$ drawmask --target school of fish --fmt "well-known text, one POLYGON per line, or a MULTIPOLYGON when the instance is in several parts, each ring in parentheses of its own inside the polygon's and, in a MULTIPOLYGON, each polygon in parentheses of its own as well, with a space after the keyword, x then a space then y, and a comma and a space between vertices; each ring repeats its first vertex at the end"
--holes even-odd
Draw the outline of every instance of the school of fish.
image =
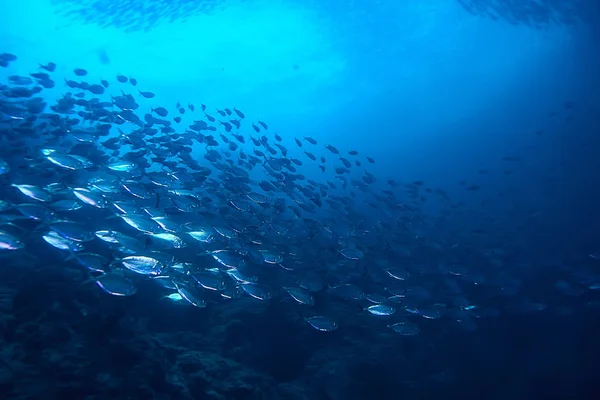
MULTIPOLYGON (((499 242, 483 240, 482 232, 471 229, 460 230, 452 221, 445 227, 421 209, 427 195, 451 209, 458 207, 442 189, 429 188, 424 182, 378 178, 367 169, 377 161, 357 150, 321 143, 314 137, 289 137, 234 107, 213 108, 199 103, 159 105, 156 95, 131 76, 117 75, 113 80, 87 81, 88 70, 76 67, 64 82, 53 79, 56 64, 49 62, 27 75, 5 74, 0 86, 0 257, 4 269, 14 260, 53 250, 62 264, 85 271, 98 290, 113 296, 134 296, 147 283, 153 284, 169 302, 203 308, 249 296, 259 302, 286 301, 308 326, 325 333, 350 325, 348 313, 365 315, 373 324, 407 336, 417 335, 424 319, 470 331, 477 329, 476 319, 495 317, 504 312, 517 313, 542 312, 548 308, 544 298, 535 298, 523 288, 523 281, 499 242), (49 105, 44 91, 58 90, 60 96, 49 105)), ((600 253, 592 253, 553 284, 563 296, 585 298, 580 306, 600 307, 596 294, 600 288, 600 253)), ((9 70, 18 61, 15 55, 4 53, 0 55, 0 66, 9 70)))
POLYGON ((598 10, 598 3, 592 0, 544 0, 540 1, 535 0, 457 0, 460 5, 471 14, 496 20, 504 20, 514 25, 526 25, 531 28, 542 29, 552 25, 574 25, 581 22, 593 22, 598 10))
MULTIPOLYGON (((242 1, 233 2, 224 0, 216 1, 180 0, 171 1, 141 0, 114 1, 105 0, 52 0, 53 5, 59 14, 74 21, 97 25, 101 27, 114 27, 128 32, 139 31, 148 31, 164 23, 181 22, 200 14, 210 14, 242 1)), ((471 14, 496 20, 503 19, 515 25, 523 24, 537 29, 541 29, 550 25, 572 25, 589 19, 599 8, 594 0, 456 0, 460 6, 471 14)), ((342 1, 335 5, 341 8, 355 7, 357 5, 342 1)))

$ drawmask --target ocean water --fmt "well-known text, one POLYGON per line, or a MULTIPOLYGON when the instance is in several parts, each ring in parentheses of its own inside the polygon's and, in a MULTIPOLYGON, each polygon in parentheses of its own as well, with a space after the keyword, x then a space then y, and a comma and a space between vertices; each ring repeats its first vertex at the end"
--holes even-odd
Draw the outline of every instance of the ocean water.
POLYGON ((391 1, 199 0, 3 0, 0 25, 0 399, 430 399, 446 397, 469 399, 596 399, 600 394, 600 211, 600 9, 594 1, 472 0, 391 1))

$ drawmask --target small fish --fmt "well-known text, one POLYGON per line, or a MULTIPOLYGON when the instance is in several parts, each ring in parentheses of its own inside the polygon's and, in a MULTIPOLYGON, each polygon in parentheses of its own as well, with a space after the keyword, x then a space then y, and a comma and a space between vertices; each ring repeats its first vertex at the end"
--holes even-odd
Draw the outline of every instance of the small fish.
POLYGON ((154 258, 146 256, 141 256, 136 255, 132 256, 128 256, 122 259, 121 263, 124 267, 133 272, 143 275, 158 275, 163 267, 163 264, 158 260, 154 258))
POLYGON ((326 148, 327 149, 334 154, 339 154, 339 150, 335 147, 331 145, 330 146, 329 144, 325 146, 326 148))
POLYGON ((305 289, 297 287, 284 287, 284 289, 294 300, 300 304, 310 305, 314 305, 314 297, 305 289))
POLYGON ((100 193, 91 191, 86 188, 74 188, 73 193, 75 197, 85 204, 90 205, 94 207, 102 209, 108 207, 108 202, 104 196, 100 193))
POLYGON ((186 300, 178 293, 170 293, 172 294, 165 295, 164 298, 174 302, 180 302, 186 300))
POLYGON ((77 68, 73 71, 76 76, 83 76, 87 75, 88 72, 85 69, 77 68))
POLYGON ((244 119, 245 117, 244 113, 239 110, 235 108, 233 109, 235 113, 236 113, 239 118, 244 119))
POLYGON ((90 92, 97 95, 103 94, 105 90, 104 86, 97 84, 93 84, 95 85, 91 85, 86 89, 90 92))
POLYGON ((365 308, 365 310, 374 315, 381 316, 388 316, 393 315, 396 311, 397 310, 393 307, 388 305, 382 304, 377 304, 365 308))
POLYGON ((404 281, 409 278, 410 274, 405 270, 400 268, 389 268, 384 270, 387 275, 395 279, 400 281, 404 281))
POLYGON ((45 70, 50 72, 54 72, 56 68, 56 64, 52 62, 50 62, 46 65, 44 65, 40 64, 40 67, 45 70))
POLYGON ((413 323, 409 322, 400 322, 392 324, 387 326, 390 328, 401 335, 406 336, 412 336, 417 335, 420 331, 420 330, 419 326, 413 323))
POLYGON ((140 95, 144 97, 144 98, 148 98, 148 99, 156 97, 154 96, 156 95, 152 92, 146 91, 139 91, 140 95))
POLYGON ((17 250, 21 249, 25 247, 21 240, 14 236, 6 232, 0 231, 0 252, 7 250, 17 250))
POLYGON ((114 273, 108 273, 103 275, 96 280, 96 284, 105 292, 111 295, 118 296, 131 296, 137 293, 137 289, 134 284, 133 281, 121 275, 114 273))
POLYGON ((131 172, 137 169, 138 168, 136 164, 132 162, 124 161, 119 161, 108 165, 107 168, 113 171, 120 172, 131 172))
POLYGON ((272 295, 262 287, 253 283, 246 283, 240 285, 246 294, 250 296, 259 300, 263 301, 271 299, 272 295))
POLYGON ((338 327, 338 323, 330 318, 323 316, 313 316, 311 317, 305 318, 305 321, 316 330, 324 332, 330 332, 335 331, 338 327))
POLYGON ((11 186, 19 190, 21 193, 30 198, 42 202, 48 202, 51 200, 51 196, 45 191, 37 186, 24 184, 11 184, 11 186))
POLYGON ((53 231, 51 231, 46 234, 42 236, 43 240, 55 248, 60 250, 72 252, 78 252, 84 249, 83 245, 80 243, 67 238, 62 237, 61 235, 53 231))
POLYGON ((185 300, 190 304, 198 308, 203 308, 207 306, 207 302, 201 298, 199 293, 191 288, 186 288, 177 286, 177 290, 181 297, 185 300))
POLYGON ((153 108, 152 107, 151 112, 155 112, 158 115, 162 117, 167 117, 168 113, 168 111, 163 107, 156 107, 158 108, 153 108))
POLYGON ((94 239, 94 234, 88 230, 88 228, 86 225, 74 222, 68 221, 57 221, 49 226, 50 230, 55 233, 66 239, 76 242, 88 242, 94 239))
POLYGON ((304 151, 306 152, 305 153, 311 160, 316 161, 316 156, 313 154, 309 152, 304 151))
POLYGON ((0 175, 7 174, 9 171, 10 173, 10 166, 6 162, 1 159, 0 160, 0 175))
POLYGON ((164 244, 167 248, 180 249, 186 247, 186 245, 181 238, 171 233, 152 233, 148 236, 155 240, 164 244))
POLYGON ((362 258, 363 258, 364 254, 361 250, 354 248, 346 248, 341 250, 341 255, 348 259, 353 260, 358 260, 362 258))
POLYGON ((126 76, 122 75, 117 75, 116 78, 118 82, 122 83, 126 83, 128 82, 128 78, 126 76))

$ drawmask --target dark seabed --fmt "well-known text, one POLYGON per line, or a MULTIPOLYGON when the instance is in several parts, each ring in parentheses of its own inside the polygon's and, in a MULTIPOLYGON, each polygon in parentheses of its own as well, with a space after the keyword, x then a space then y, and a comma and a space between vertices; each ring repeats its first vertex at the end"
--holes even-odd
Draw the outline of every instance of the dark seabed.
POLYGON ((11 0, 0 18, 0 399, 305 399, 328 400, 381 399, 599 399, 600 390, 600 5, 587 0, 323 1, 277 0, 205 1, 11 0))

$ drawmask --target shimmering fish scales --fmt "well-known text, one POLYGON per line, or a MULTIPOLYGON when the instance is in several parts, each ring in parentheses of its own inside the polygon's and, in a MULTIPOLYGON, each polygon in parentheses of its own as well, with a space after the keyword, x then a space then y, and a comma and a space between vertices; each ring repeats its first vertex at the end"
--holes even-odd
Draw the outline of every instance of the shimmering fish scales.
POLYGON ((346 248, 341 250, 341 254, 345 257, 351 260, 358 260, 362 258, 363 258, 364 254, 361 250, 354 248, 346 248))
POLYGON ((23 184, 11 184, 11 186, 16 188, 22 193, 26 196, 32 199, 42 202, 47 202, 51 201, 51 196, 42 189, 38 187, 33 185, 23 184))
POLYGON ((45 241, 52 246, 60 250, 74 252, 82 251, 84 248, 82 244, 67 238, 62 237, 57 232, 51 231, 46 234, 42 236, 45 241))
POLYGON ((191 274, 192 276, 199 285, 205 289, 215 291, 220 291, 226 289, 225 283, 221 275, 222 274, 203 271, 191 274))
POLYGON ((92 253, 79 253, 73 256, 72 256, 77 263, 89 270, 95 272, 100 272, 104 273, 107 272, 109 264, 109 260, 102 256, 98 254, 92 253))
POLYGON ((119 161, 108 165, 107 168, 113 171, 120 172, 131 172, 137 169, 137 165, 136 164, 132 162, 123 161, 119 161))
POLYGON ((203 231, 194 231, 190 232, 186 233, 191 236, 194 240, 196 240, 200 242, 210 243, 212 240, 212 236, 209 232, 203 231))
POLYGON ((0 251, 11 250, 16 250, 24 248, 24 245, 22 241, 16 237, 6 232, 0 231, 0 251))
POLYGON ((306 290, 302 288, 296 287, 284 287, 284 290, 296 301, 301 304, 310 305, 314 305, 314 297, 306 290))
POLYGON ((392 315, 396 312, 395 308, 389 305, 383 304, 376 304, 378 305, 373 305, 366 308, 365 310, 374 315, 383 316, 388 316, 392 315))
POLYGON ((76 242, 88 242, 94 239, 95 237, 94 233, 89 231, 89 228, 85 225, 69 221, 59 221, 52 223, 49 227, 52 231, 56 233, 62 237, 76 242))
POLYGON ((160 261, 154 258, 146 256, 139 256, 135 255, 126 257, 121 260, 121 264, 127 269, 139 274, 146 275, 158 275, 164 266, 160 261))
POLYGON ((207 302, 198 295, 200 294, 195 293, 192 289, 178 286, 177 290, 181 297, 185 300, 190 304, 194 306, 199 308, 203 308, 207 306, 207 302))
POLYGON ((162 243, 170 248, 176 249, 180 249, 186 246, 185 242, 179 237, 173 234, 169 233, 149 233, 149 237, 157 241, 162 243))
POLYGON ((100 277, 96 280, 96 284, 105 292, 111 295, 118 296, 131 296, 137 293, 137 289, 134 284, 132 280, 120 275, 112 273, 108 273, 100 277))
POLYGON ((252 283, 245 283, 240 285, 246 294, 250 296, 259 300, 269 300, 272 296, 272 294, 262 287, 256 284, 252 283))
POLYGON ((305 318, 306 322, 315 329, 319 331, 328 332, 335 331, 338 327, 338 323, 330 318, 323 316, 313 316, 311 317, 305 318))

